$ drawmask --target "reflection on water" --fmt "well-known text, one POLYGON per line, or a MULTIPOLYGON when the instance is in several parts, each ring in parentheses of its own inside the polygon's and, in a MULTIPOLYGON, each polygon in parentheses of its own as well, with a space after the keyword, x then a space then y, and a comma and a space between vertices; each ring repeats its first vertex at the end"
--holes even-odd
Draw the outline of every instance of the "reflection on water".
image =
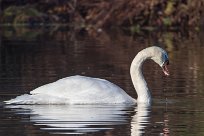
POLYGON ((204 100, 204 61, 203 57, 204 51, 204 41, 202 32, 198 34, 187 32, 183 33, 163 32, 142 33, 139 35, 132 36, 119 30, 113 30, 110 32, 103 31, 100 33, 89 33, 82 31, 73 31, 70 29, 31 28, 4 28, 0 28, 0 101, 8 100, 22 94, 28 93, 33 89, 40 86, 57 80, 69 76, 78 74, 93 77, 104 78, 118 85, 122 88, 130 95, 135 98, 137 97, 130 78, 129 71, 130 64, 133 58, 139 50, 152 45, 158 45, 164 48, 168 51, 170 59, 170 65, 169 69, 171 74, 169 78, 164 77, 160 67, 149 61, 144 64, 143 71, 153 97, 153 104, 150 109, 138 106, 128 107, 119 105, 113 106, 89 106, 82 106, 59 105, 45 106, 39 105, 27 106, 23 105, 6 108, 0 104, 0 135, 7 135, 9 134, 18 136, 27 135, 45 136, 60 133, 82 133, 82 135, 87 135, 110 136, 115 135, 119 136, 130 135, 149 135, 153 136, 164 135, 171 135, 175 136, 188 135, 199 136, 204 134, 204 110, 203 106, 204 100))
MULTIPOLYGON (((142 105, 136 106, 138 107, 123 105, 15 105, 13 106, 5 106, 9 108, 14 111, 15 114, 25 115, 29 115, 29 121, 35 125, 40 126, 40 130, 47 131, 53 134, 82 134, 106 130, 110 130, 114 129, 115 125, 120 126, 129 125, 131 126, 130 131, 132 136, 138 136, 144 133, 145 128, 148 123, 149 113, 149 107, 142 105)), ((23 122, 27 120, 22 119, 23 122)))

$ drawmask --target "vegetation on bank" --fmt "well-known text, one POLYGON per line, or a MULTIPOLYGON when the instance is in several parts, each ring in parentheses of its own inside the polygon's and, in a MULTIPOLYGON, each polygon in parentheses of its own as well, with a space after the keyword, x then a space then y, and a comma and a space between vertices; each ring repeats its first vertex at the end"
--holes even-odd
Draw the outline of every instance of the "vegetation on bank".
POLYGON ((188 28, 199 29, 199 27, 204 25, 204 0, 114 0, 110 1, 106 0, 88 0, 90 1, 84 0, 47 0, 43 1, 39 0, 33 1, 34 0, 29 0, 25 2, 21 0, 17 0, 8 2, 6 0, 2 0, 1 3, 2 7, 1 16, 1 24, 20 25, 18 24, 35 25, 61 24, 72 25, 78 28, 90 28, 97 29, 101 28, 118 27, 129 27, 133 31, 138 31, 141 29, 146 29, 150 30, 156 28, 162 28, 175 29, 180 28, 184 29, 188 28))

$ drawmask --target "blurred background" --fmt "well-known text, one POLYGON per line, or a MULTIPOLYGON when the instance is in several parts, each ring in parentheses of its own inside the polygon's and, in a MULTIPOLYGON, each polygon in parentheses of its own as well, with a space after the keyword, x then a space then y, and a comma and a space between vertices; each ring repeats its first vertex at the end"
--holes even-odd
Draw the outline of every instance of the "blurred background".
POLYGON ((51 25, 55 24, 68 25, 77 28, 96 29, 101 28, 124 27, 130 28, 134 31, 138 31, 141 29, 146 29, 151 30, 155 28, 176 29, 182 28, 185 29, 190 28, 198 30, 202 26, 204 25, 204 7, 204 0, 158 0, 114 0, 110 1, 104 0, 41 0, 1 0, 0 20, 1 24, 8 25, 27 25, 31 26, 36 25, 51 25))

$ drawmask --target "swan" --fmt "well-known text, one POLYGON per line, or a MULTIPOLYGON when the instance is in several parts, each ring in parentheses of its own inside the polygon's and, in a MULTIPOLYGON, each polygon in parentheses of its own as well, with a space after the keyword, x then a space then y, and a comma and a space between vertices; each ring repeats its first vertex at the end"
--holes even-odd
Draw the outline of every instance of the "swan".
POLYGON ((167 66, 169 63, 167 52, 161 48, 156 46, 151 46, 153 47, 148 47, 142 50, 136 55, 131 64, 130 69, 130 73, 132 81, 138 97, 136 100, 130 96, 122 89, 118 86, 104 79, 95 78, 82 76, 78 75, 64 78, 52 83, 47 84, 37 88, 30 92, 30 94, 26 94, 22 95, 10 100, 4 102, 7 104, 128 104, 145 103, 150 104, 152 100, 151 95, 148 88, 145 80, 142 73, 142 65, 146 59, 151 59, 158 64, 159 64, 163 71, 167 77, 169 73, 167 66))

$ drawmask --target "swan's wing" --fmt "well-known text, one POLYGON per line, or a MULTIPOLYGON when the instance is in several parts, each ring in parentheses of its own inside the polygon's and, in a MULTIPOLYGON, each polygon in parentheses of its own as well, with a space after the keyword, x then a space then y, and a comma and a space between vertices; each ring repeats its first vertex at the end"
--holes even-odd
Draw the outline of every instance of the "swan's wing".
POLYGON ((30 92, 33 95, 41 95, 54 96, 69 99, 69 103, 128 103, 132 102, 132 98, 125 93, 121 88, 110 82, 106 80, 81 76, 73 76, 65 78, 64 78, 57 81, 40 87, 30 92))
POLYGON ((87 89, 86 88, 91 86, 92 82, 94 82, 87 77, 79 76, 73 76, 65 78, 64 78, 52 83, 47 84, 39 87, 30 92, 30 94, 46 94, 53 95, 57 96, 62 95, 62 96, 66 94, 67 93, 71 94, 74 93, 76 94, 77 93, 83 89, 87 89))
POLYGON ((107 89, 108 85, 105 84, 107 83, 104 83, 106 80, 81 76, 73 76, 65 78, 64 78, 52 83, 47 84, 37 88, 30 92, 30 94, 44 94, 58 96, 71 96, 87 92, 87 90, 93 90, 97 91, 103 89, 107 89))

